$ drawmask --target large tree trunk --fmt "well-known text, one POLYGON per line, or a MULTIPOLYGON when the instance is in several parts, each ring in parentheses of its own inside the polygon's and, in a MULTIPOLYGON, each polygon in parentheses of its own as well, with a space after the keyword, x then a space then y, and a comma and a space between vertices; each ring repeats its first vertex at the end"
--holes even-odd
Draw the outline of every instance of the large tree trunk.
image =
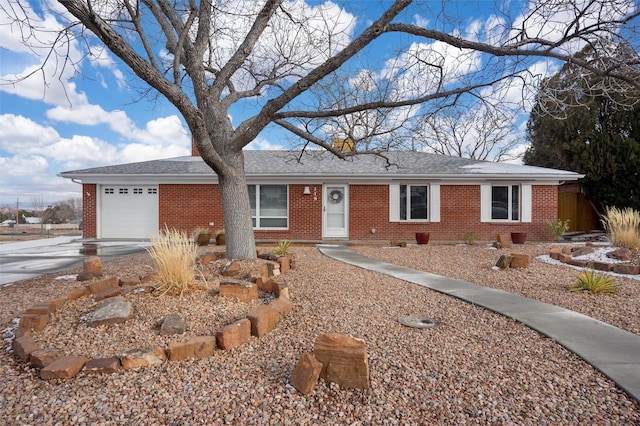
POLYGON ((234 153, 226 154, 223 159, 230 167, 226 168, 227 172, 218 175, 221 193, 226 235, 226 254, 228 259, 256 259, 256 250, 251 217, 249 198, 244 169, 244 156, 242 151, 234 153))

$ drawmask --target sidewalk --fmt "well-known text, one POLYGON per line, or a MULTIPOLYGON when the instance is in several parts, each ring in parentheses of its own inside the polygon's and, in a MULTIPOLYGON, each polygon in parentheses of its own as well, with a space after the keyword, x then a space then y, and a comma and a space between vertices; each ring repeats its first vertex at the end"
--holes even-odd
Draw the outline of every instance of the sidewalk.
POLYGON ((580 357, 613 381, 636 400, 640 401, 640 336, 631 333, 581 314, 560 307, 502 291, 374 260, 351 252, 343 245, 321 245, 317 246, 324 255, 361 268, 381 273, 437 291, 483 307, 518 321, 554 340, 580 357))

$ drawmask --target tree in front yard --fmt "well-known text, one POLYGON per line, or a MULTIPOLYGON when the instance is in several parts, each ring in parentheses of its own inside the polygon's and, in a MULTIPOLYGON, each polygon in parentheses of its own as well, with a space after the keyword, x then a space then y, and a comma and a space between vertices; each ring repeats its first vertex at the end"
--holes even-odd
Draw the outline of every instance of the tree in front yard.
POLYGON ((584 69, 619 81, 619 86, 639 88, 639 80, 628 77, 627 69, 637 58, 605 70, 593 66, 593 58, 576 59, 571 53, 581 46, 605 38, 636 38, 638 14, 633 2, 614 0, 522 3, 496 2, 493 6, 481 1, 483 12, 490 20, 472 20, 473 10, 462 10, 457 2, 414 2, 407 0, 388 2, 249 0, 210 1, 176 0, 107 1, 61 0, 57 3, 37 3, 37 12, 22 0, 6 0, 0 10, 13 19, 11 30, 22 31, 26 48, 39 39, 38 12, 42 9, 64 22, 58 34, 54 34, 49 60, 59 60, 61 67, 74 65, 64 47, 95 53, 97 40, 120 59, 145 84, 173 104, 183 116, 203 159, 219 177, 229 258, 244 259, 256 256, 242 150, 269 126, 284 128, 306 143, 331 151, 340 157, 409 147, 423 118, 472 99, 491 99, 493 103, 522 102, 520 92, 536 84, 551 61, 571 61, 584 69), (331 142, 336 137, 352 140, 355 149, 347 152, 334 149, 331 142), (232 123, 233 110, 251 114, 239 124, 232 123))

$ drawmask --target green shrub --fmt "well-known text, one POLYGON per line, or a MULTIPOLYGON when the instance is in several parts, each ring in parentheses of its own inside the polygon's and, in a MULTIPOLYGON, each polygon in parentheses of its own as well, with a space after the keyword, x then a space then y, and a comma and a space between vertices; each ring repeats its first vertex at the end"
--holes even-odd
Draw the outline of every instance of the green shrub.
POLYGON ((274 255, 282 256, 286 256, 290 254, 289 250, 293 242, 285 240, 281 240, 283 241, 278 241, 276 244, 276 249, 272 251, 274 255))
POLYGON ((640 212, 630 208, 620 209, 613 207, 607 207, 606 211, 606 215, 603 219, 603 224, 613 246, 627 248, 631 250, 640 248, 640 212))
POLYGON ((550 235, 554 237, 556 241, 561 241, 562 237, 569 229, 569 220, 562 220, 560 219, 555 222, 551 221, 546 222, 547 231, 550 235))
POLYGON ((166 229, 157 236, 151 239, 152 246, 147 250, 156 264, 158 277, 158 283, 155 290, 161 294, 159 295, 170 294, 181 295, 193 288, 196 282, 195 271, 195 266, 198 250, 196 243, 184 233, 178 231, 174 229, 166 229))
POLYGON ((578 282, 568 288, 572 291, 588 291, 594 293, 613 293, 617 291, 619 284, 612 276, 598 273, 597 274, 592 270, 585 270, 578 277, 578 282))

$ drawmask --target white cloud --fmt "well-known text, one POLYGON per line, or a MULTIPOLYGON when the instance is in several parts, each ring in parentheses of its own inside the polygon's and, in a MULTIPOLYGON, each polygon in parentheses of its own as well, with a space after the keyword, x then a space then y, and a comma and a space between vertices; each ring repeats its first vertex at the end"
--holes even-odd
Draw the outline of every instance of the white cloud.
POLYGON ((283 145, 279 144, 274 144, 266 140, 261 138, 257 138, 250 143, 244 148, 247 150, 282 150, 286 148, 283 145))

